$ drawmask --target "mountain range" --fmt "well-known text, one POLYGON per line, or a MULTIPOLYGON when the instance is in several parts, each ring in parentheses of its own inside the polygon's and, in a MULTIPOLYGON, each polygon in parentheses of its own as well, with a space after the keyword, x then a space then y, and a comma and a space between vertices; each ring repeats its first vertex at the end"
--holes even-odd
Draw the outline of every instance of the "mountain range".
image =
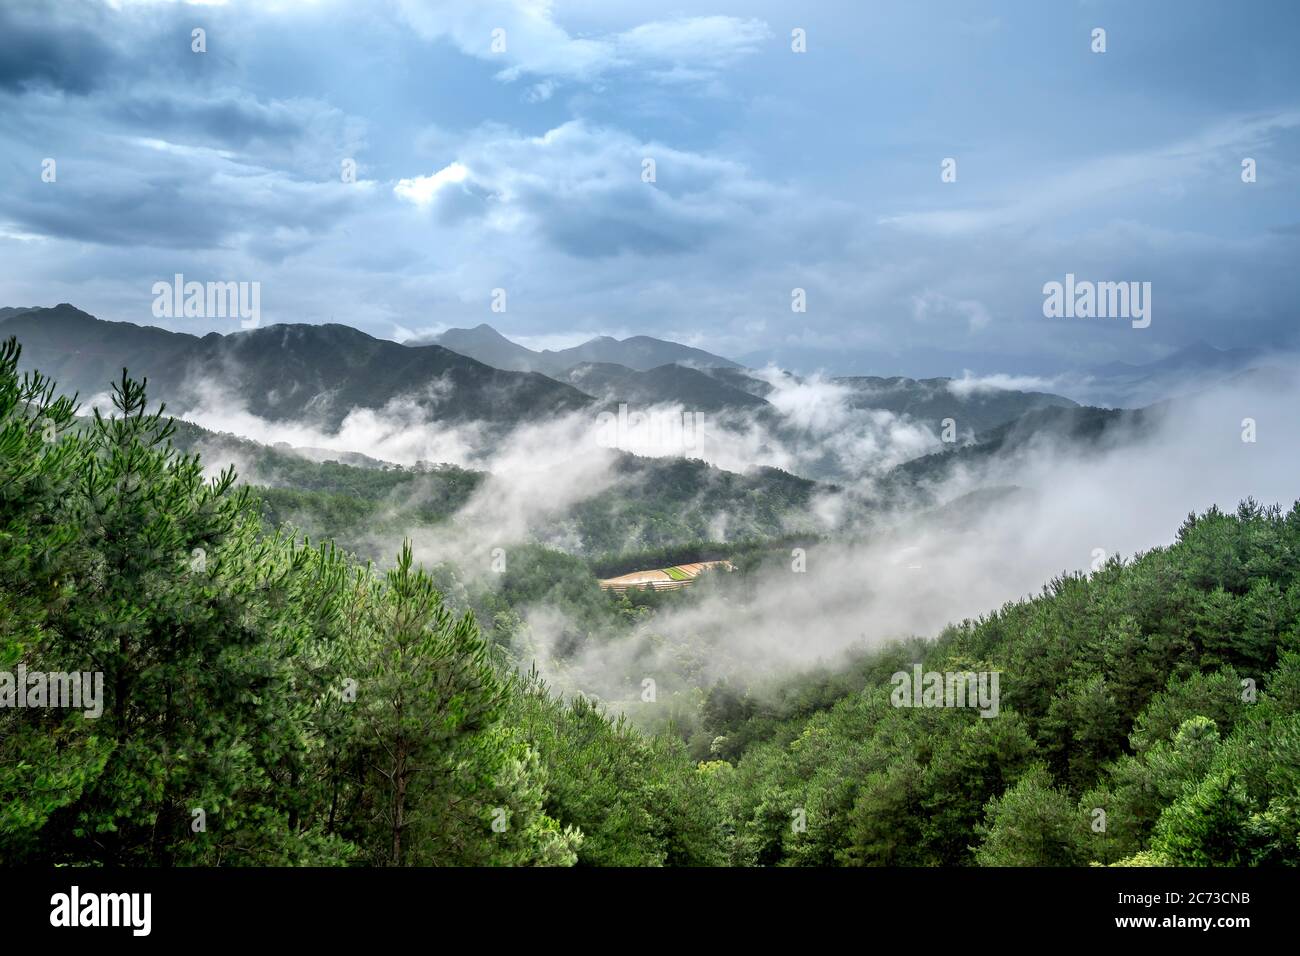
POLYGON ((335 429, 353 408, 380 408, 398 398, 415 400, 430 421, 477 421, 506 425, 589 406, 593 399, 573 387, 540 374, 498 369, 437 345, 413 347, 375 338, 344 325, 278 325, 224 335, 213 333, 200 337, 147 326, 102 321, 66 303, 54 307, 17 310, 0 315, 0 336, 16 335, 23 347, 22 368, 37 368, 54 378, 64 392, 78 391, 84 398, 101 394, 128 368, 133 377, 148 377, 151 395, 179 410, 194 405, 200 385, 217 388, 222 396, 242 403, 251 412, 272 421, 307 420, 335 429))
MULTIPOLYGON (((437 343, 401 344, 373 337, 345 325, 289 324, 201 337, 154 327, 104 321, 66 303, 53 307, 11 307, 0 310, 0 334, 17 336, 23 346, 23 369, 37 368, 54 378, 61 389, 88 397, 102 395, 123 370, 149 379, 151 394, 181 411, 201 400, 200 387, 217 389, 216 400, 234 402, 270 421, 305 420, 334 429, 353 408, 378 409, 399 398, 415 401, 428 421, 476 421, 507 426, 593 406, 669 404, 703 412, 771 413, 772 372, 760 377, 732 361, 688 346, 644 336, 619 340, 604 336, 567 350, 536 352, 515 344, 489 326, 445 331, 437 343), (551 368, 549 375, 532 369, 533 364, 551 368)), ((1007 390, 956 396, 945 381, 857 377, 836 380, 854 391, 852 404, 938 420, 960 409, 959 427, 982 431, 1034 408, 1074 404, 1058 396, 1007 390)))
POLYGON ((930 423, 937 429, 944 418, 952 418, 957 433, 980 435, 1030 412, 1043 409, 1076 407, 1078 403, 1062 396, 1044 392, 988 388, 968 389, 948 378, 913 379, 901 377, 854 376, 837 378, 831 381, 853 389, 850 405, 859 408, 880 408, 930 423))
MULTIPOLYGON (((627 403, 632 406, 673 405, 741 422, 764 420, 779 437, 791 438, 797 427, 782 417, 780 388, 809 383, 788 372, 769 369, 760 373, 702 350, 642 335, 621 340, 600 336, 572 349, 535 351, 513 342, 489 326, 447 330, 433 342, 397 344, 342 325, 289 324, 201 337, 154 327, 103 321, 65 302, 55 307, 0 307, 0 337, 17 336, 23 347, 22 367, 50 374, 64 392, 100 397, 127 367, 135 378, 148 377, 150 394, 179 414, 201 402, 233 403, 269 421, 303 421, 334 430, 353 408, 381 409, 398 399, 415 404, 426 422, 473 423, 504 429, 560 414, 627 403)), ((997 430, 1021 419, 1042 428, 1060 428, 1068 419, 1034 414, 1079 408, 1075 400, 1050 392, 992 388, 949 378, 846 376, 829 380, 848 393, 847 404, 854 409, 880 409, 915 420, 936 431, 951 417, 961 441, 998 439, 997 430)), ((1228 378, 1260 357, 1249 350, 1222 351, 1202 343, 1148 366, 1113 364, 1078 373, 1091 383, 1109 382, 1155 401, 1181 383, 1228 378)))
POLYGON ((662 404, 679 404, 691 410, 713 413, 729 410, 765 410, 770 406, 765 399, 734 384, 713 377, 702 370, 675 364, 662 365, 643 371, 612 363, 585 362, 574 366, 556 376, 564 381, 608 404, 625 403, 634 406, 662 404))
POLYGON ((575 347, 558 350, 534 351, 512 341, 486 323, 470 329, 452 328, 428 340, 414 340, 411 344, 436 344, 498 368, 524 372, 534 371, 553 376, 563 374, 577 365, 591 363, 620 365, 635 371, 646 371, 669 364, 691 367, 741 368, 738 363, 693 347, 642 335, 621 340, 601 335, 575 347))
MULTIPOLYGON (((1090 403, 1132 408, 1145 405, 1180 394, 1201 389, 1211 382, 1229 377, 1255 367, 1268 360, 1268 353, 1258 349, 1218 349, 1200 340, 1154 362, 1143 364, 1113 362, 1090 368, 1083 373, 1079 391, 1090 403)), ((1072 386, 1063 382, 1065 390, 1070 391, 1072 386)))

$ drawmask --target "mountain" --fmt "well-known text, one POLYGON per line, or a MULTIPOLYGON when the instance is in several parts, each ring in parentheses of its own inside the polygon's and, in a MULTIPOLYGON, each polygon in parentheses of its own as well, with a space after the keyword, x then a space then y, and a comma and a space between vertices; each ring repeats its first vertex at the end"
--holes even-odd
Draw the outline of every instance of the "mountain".
POLYGON ((770 407, 764 399, 738 387, 710 376, 703 371, 674 364, 665 365, 642 372, 612 363, 582 363, 557 376, 562 380, 608 404, 626 403, 639 406, 662 404, 680 404, 693 411, 714 412, 730 409, 755 410, 770 407))
POLYGON ((897 350, 867 349, 851 346, 808 346, 792 343, 783 343, 746 352, 735 357, 744 367, 761 368, 772 365, 803 375, 856 376, 873 369, 884 369, 918 379, 944 376, 967 370, 976 375, 1008 374, 1020 376, 1050 376, 1069 369, 1068 363, 1044 354, 1017 354, 1000 351, 985 352, 927 347, 916 347, 897 350))
MULTIPOLYGON (((510 340, 488 324, 469 329, 451 329, 433 339, 438 344, 499 368, 543 372, 607 403, 658 404, 675 402, 707 413, 733 409, 759 411, 771 409, 767 400, 776 387, 739 364, 703 351, 642 335, 622 340, 602 336, 570 349, 533 351, 510 340)), ((945 418, 953 418, 960 433, 979 436, 1030 411, 1043 408, 1076 406, 1075 400, 1047 392, 965 387, 961 380, 940 377, 917 379, 901 377, 843 376, 831 380, 852 390, 850 405, 862 409, 881 409, 908 416, 938 429, 945 418)), ((802 381, 794 374, 784 373, 792 384, 802 381)))
POLYGON ((451 350, 497 368, 525 372, 536 371, 547 372, 539 358, 541 354, 511 341, 487 324, 481 324, 473 329, 450 329, 430 341, 451 350))
MULTIPOLYGON (((774 391, 775 387, 765 379, 757 377, 748 370, 741 368, 712 367, 700 369, 702 373, 732 387, 764 399, 774 391)), ((797 381, 796 377, 787 372, 779 373, 792 381, 797 381)))
POLYGON ((890 500, 897 494, 925 499, 927 484, 941 479, 955 467, 976 469, 998 458, 1006 458, 1035 445, 1053 443, 1073 451, 1107 448, 1141 439, 1157 428, 1168 407, 1163 404, 1135 410, 1084 406, 1050 407, 1035 409, 982 435, 973 443, 950 446, 941 451, 910 460, 891 470, 882 484, 883 499, 890 500))
POLYGON ((582 362, 599 362, 623 365, 638 371, 644 371, 670 364, 707 367, 740 368, 737 363, 699 349, 643 335, 618 340, 604 335, 576 347, 552 352, 548 350, 540 354, 552 358, 566 368, 582 362))
MULTIPOLYGON (((446 464, 403 467, 348 453, 295 448, 283 443, 268 445, 176 420, 173 442, 180 451, 201 454, 206 469, 218 470, 234 464, 243 483, 257 486, 264 520, 271 529, 284 521, 315 539, 332 538, 348 551, 376 560, 388 559, 389 544, 419 527, 433 527, 454 517, 488 476, 483 472, 446 464)), ((705 540, 718 543, 771 538, 796 529, 815 493, 835 489, 774 468, 757 467, 740 474, 686 458, 647 458, 605 449, 614 483, 558 513, 542 537, 552 546, 577 555, 609 561, 623 555, 663 549, 687 549, 705 540)))
POLYGON ((1218 349, 1201 340, 1159 360, 1143 364, 1113 362, 1091 368, 1083 372, 1077 389, 1063 383, 1065 391, 1069 391, 1092 403, 1124 407, 1136 407, 1204 388, 1218 381, 1256 366, 1267 359, 1267 354, 1263 350, 1250 348, 1218 349))
POLYGON ((78 392, 83 398, 106 392, 111 382, 120 378, 123 367, 129 367, 136 374, 160 375, 186 351, 199 341, 196 337, 174 333, 159 328, 99 320, 67 303, 53 307, 25 309, 0 317, 0 337, 16 335, 23 348, 21 370, 38 369, 52 377, 64 393, 78 392))
POLYGON ((1239 371, 1259 361, 1264 353, 1256 348, 1218 349, 1203 341, 1198 341, 1162 359, 1146 364, 1133 364, 1121 362, 1112 362, 1089 370, 1090 374, 1105 377, 1135 376, 1140 377, 1170 373, 1200 373, 1210 371, 1228 372, 1239 371))
MULTIPOLYGON (((883 409, 921 422, 938 432, 944 419, 953 417, 959 434, 982 436, 988 431, 1036 409, 1076 407, 1077 403, 1071 399, 1051 393, 1011 389, 970 387, 965 381, 948 378, 915 379, 903 377, 849 376, 830 379, 831 383, 851 389, 848 404, 856 409, 883 409)), ((760 378, 744 369, 712 368, 701 372, 731 388, 767 400, 776 389, 773 381, 797 385, 805 383, 803 379, 789 372, 779 372, 780 378, 760 378)))
POLYGON ((0 318, 0 336, 16 335, 23 347, 22 368, 37 368, 53 377, 66 392, 78 391, 84 397, 101 394, 128 367, 133 377, 148 377, 151 396, 180 411, 198 402, 200 384, 215 387, 261 417, 273 420, 309 420, 334 429, 353 408, 381 408, 394 399, 410 397, 431 420, 454 422, 481 421, 504 426, 590 406, 593 400, 573 387, 539 374, 497 369, 438 345, 404 346, 340 325, 277 325, 225 335, 213 333, 200 337, 156 328, 100 320, 66 303, 50 309, 29 309, 0 318))
POLYGON ((696 367, 740 368, 737 363, 699 349, 647 336, 635 336, 622 340, 602 336, 568 349, 534 351, 511 341, 486 323, 471 329, 450 329, 427 341, 439 345, 498 368, 520 371, 541 372, 555 377, 582 363, 618 364, 636 371, 647 371, 661 366, 673 364, 696 367))
POLYGON ((911 348, 894 352, 785 344, 747 352, 736 357, 746 366, 759 369, 771 364, 797 374, 814 374, 859 378, 865 370, 882 368, 923 381, 965 371, 976 377, 999 374, 1035 378, 1048 382, 1052 392, 1089 405, 1135 408, 1202 388, 1226 376, 1267 361, 1268 351, 1252 348, 1219 349, 1201 340, 1147 364, 1115 361, 1082 369, 1063 356, 951 350, 932 348, 911 348))
POLYGON ((985 388, 967 388, 962 381, 946 378, 916 379, 897 377, 854 376, 832 379, 835 383, 854 389, 850 404, 859 408, 880 408, 925 422, 938 432, 944 419, 952 418, 959 435, 972 431, 978 436, 1034 410, 1077 407, 1077 403, 1065 397, 1043 392, 985 388))

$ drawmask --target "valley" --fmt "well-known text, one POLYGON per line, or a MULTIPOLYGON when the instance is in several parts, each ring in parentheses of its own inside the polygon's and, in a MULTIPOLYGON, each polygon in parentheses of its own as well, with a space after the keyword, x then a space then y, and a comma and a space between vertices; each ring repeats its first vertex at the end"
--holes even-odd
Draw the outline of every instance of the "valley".
MULTIPOLYGON (((66 434, 56 446, 81 455, 125 441, 152 450, 155 479, 190 482, 187 556, 201 540, 202 572, 236 589, 245 553, 281 565, 294 585, 258 614, 295 603, 316 656, 357 653, 348 606, 415 592, 465 622, 463 653, 511 684, 510 711, 551 782, 546 801, 527 811, 578 837, 549 837, 521 852, 592 864, 884 865, 1058 864, 1181 860, 1169 828, 1189 807, 1175 796, 1143 797, 1131 787, 1209 711, 1223 757, 1257 745, 1266 725, 1227 704, 1224 690, 1239 673, 1260 674, 1268 689, 1290 686, 1292 627, 1295 563, 1286 558, 1297 515, 1247 498, 1234 513, 1209 507, 1182 522, 1152 499, 1144 513, 1060 512, 1062 488, 1105 487, 1137 466, 1154 489, 1190 472, 1210 486, 1250 488, 1231 453, 1242 408, 1264 416, 1296 394, 1295 376, 1270 366, 1224 378, 1197 393, 1134 409, 1091 407, 1051 393, 966 385, 954 379, 804 377, 728 364, 635 366, 587 361, 593 353, 644 365, 673 354, 673 343, 638 340, 514 358, 501 370, 436 345, 385 344, 341 327, 276 326, 205 339, 98 320, 70 306, 0 312, 0 333, 12 335, 10 390, 66 434), (1164 829, 1133 825, 1104 846, 1079 835, 1036 852, 1006 835, 1026 825, 1019 800, 1048 801, 1058 828, 1086 803, 1149 800, 1164 829), (891 674, 957 672, 998 695, 962 717, 961 708, 919 707, 907 718, 890 704, 891 674), (182 417, 141 418, 143 393, 118 375, 114 410, 97 375, 138 356, 182 417), (635 454, 638 423, 681 413, 702 416, 697 445, 635 454), (591 746, 611 761, 649 761, 656 769, 645 790, 585 775, 591 746), (56 383, 23 392, 13 375, 48 360, 91 396, 98 418, 56 383), (1099 731, 1086 746, 1062 734, 1061 713, 1095 709, 1139 743, 1099 731), (814 809, 814 828, 784 832, 766 809, 768 800, 814 809), (656 822, 611 831, 609 807, 631 800, 656 822), (943 801, 948 814, 922 826, 915 802, 943 801), (955 795, 949 781, 956 765, 982 785, 955 795), (1222 612, 1237 622, 1226 640, 1206 624, 1222 612), (522 369, 542 354, 551 374, 522 369), (599 430, 608 420, 623 423, 612 441, 599 430), (651 807, 666 786, 677 804, 651 807), (344 651, 317 643, 338 632, 344 651), (396 372, 375 388, 378 364, 396 372), (1152 473, 1149 448, 1167 450, 1152 473), (986 833, 973 849, 959 834, 986 833), (209 508, 232 516, 211 526, 209 508)), ((54 590, 70 610, 91 597, 68 582, 100 573, 68 552, 54 590)), ((1275 816, 1285 792, 1262 788, 1253 805, 1275 816)), ((94 513, 109 503, 76 491, 66 505, 94 513)), ((143 545, 112 560, 131 568, 158 548, 143 545)), ((372 660, 367 681, 410 681, 372 660)), ((10 405, 8 434, 23 439, 21 404, 10 405)), ((1269 696, 1268 719, 1290 719, 1285 699, 1269 696)), ((1178 779, 1216 785, 1190 765, 1178 779)), ((190 626, 183 610, 157 636, 190 626)), ((1279 859, 1268 843, 1252 859, 1279 859)), ((451 853, 435 840, 420 852, 451 853)), ((31 460, 56 468, 47 450, 31 460)))
POLYGON ((1292 1, 0 0, 0 878, 8 942, 89 926, 170 946, 374 944, 376 920, 445 909, 451 924, 535 946, 544 917, 499 928, 502 907, 560 914, 585 940, 626 942, 673 894, 671 927, 681 936, 744 946, 739 927, 765 924, 835 881, 899 925, 935 926, 943 905, 1005 915, 995 927, 1000 944, 1176 928, 1247 942, 1287 933, 1288 873, 1300 866, 1300 7, 1292 1), (766 921, 678 893, 703 879, 766 921), (578 904, 620 894, 594 921, 578 904))

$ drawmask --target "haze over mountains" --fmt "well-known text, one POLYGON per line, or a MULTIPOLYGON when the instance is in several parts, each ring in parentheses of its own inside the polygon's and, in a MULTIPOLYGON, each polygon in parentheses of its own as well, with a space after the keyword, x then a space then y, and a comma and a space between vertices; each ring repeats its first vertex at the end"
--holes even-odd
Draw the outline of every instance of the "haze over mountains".
MULTIPOLYGON (((645 372, 670 364, 691 369, 764 399, 773 387, 752 371, 772 366, 807 376, 816 375, 872 394, 871 406, 914 411, 939 389, 966 389, 963 398, 1000 391, 1011 397, 1023 393, 1036 394, 1035 407, 1082 403, 1135 408, 1224 378, 1268 361, 1271 354, 1259 349, 1219 349, 1201 340, 1150 363, 1113 362, 1082 369, 1045 368, 1012 356, 978 355, 934 349, 920 366, 936 368, 936 374, 922 377, 865 375, 871 365, 890 373, 897 364, 889 355, 872 356, 832 349, 784 349, 778 354, 792 357, 794 365, 785 365, 774 350, 745 353, 738 362, 690 346, 642 335, 620 340, 602 335, 569 349, 536 351, 516 343, 485 322, 471 329, 453 328, 426 340, 413 340, 407 344, 435 343, 500 369, 541 372, 581 388, 585 381, 592 395, 622 390, 622 401, 646 400, 646 380, 627 375, 625 370, 645 372)), ((676 378, 672 384, 697 391, 706 404, 710 391, 694 376, 676 378)), ((713 402, 722 401, 729 393, 713 393, 713 402)), ((994 412, 995 424, 1009 419, 994 412)), ((669 396, 658 394, 654 401, 670 400, 669 396)))
MULTIPOLYGON (((620 341, 604 336, 570 349, 536 352, 515 344, 488 326, 445 332, 436 343, 399 345, 341 325, 277 325, 225 335, 194 336, 153 327, 102 321, 66 303, 50 308, 7 308, 0 312, 0 330, 21 340, 24 366, 51 374, 62 388, 87 397, 102 394, 124 367, 150 380, 153 393, 174 403, 193 400, 196 382, 215 383, 241 397, 250 412, 272 420, 309 418, 335 427, 352 408, 380 408, 397 398, 412 397, 432 420, 517 422, 597 404, 677 404, 696 411, 755 411, 767 408, 776 384, 799 382, 774 371, 760 374, 701 350, 641 335, 620 341)), ((978 418, 983 428, 1044 404, 1069 404, 1067 399, 1005 389, 955 396, 941 380, 856 378, 835 381, 853 391, 855 405, 932 415, 958 404, 972 409, 992 404, 1001 410, 978 418)))
MULTIPOLYGON (((981 447, 965 456, 995 453, 1012 436, 1052 432, 1077 440, 1119 418, 1080 408, 1078 415, 1061 417, 1080 404, 1031 378, 800 377, 773 367, 755 370, 695 348, 646 336, 596 338, 570 349, 535 351, 513 342, 488 325, 445 331, 434 342, 397 344, 342 325, 278 325, 224 335, 193 336, 148 326, 102 321, 66 303, 52 308, 0 308, 0 337, 17 336, 23 347, 22 366, 51 374, 62 390, 90 398, 103 395, 124 369, 149 380, 150 394, 181 416, 194 409, 208 425, 219 428, 230 408, 263 423, 253 436, 269 443, 280 439, 275 429, 293 427, 293 444, 314 450, 315 457, 353 452, 393 460, 453 461, 481 468, 504 432, 577 414, 588 431, 597 414, 625 403, 633 410, 659 409, 708 415, 714 447, 709 451, 619 446, 643 454, 685 454, 737 472, 762 464, 821 481, 841 481, 915 460, 910 474, 930 474, 957 444, 981 447), (427 428, 450 429, 451 440, 414 445, 405 438, 427 428), (344 433, 340 430, 359 409, 371 414, 344 433), (469 447, 464 455, 443 450, 469 447)), ((1114 364, 1075 376, 1091 395, 1107 389, 1153 401, 1239 374, 1262 357, 1247 350, 1221 351, 1201 343, 1150 366, 1114 364)))
MULTIPOLYGON (((471 329, 450 329, 428 340, 498 368, 520 371, 536 371, 551 375, 564 372, 579 364, 590 363, 618 364, 637 371, 645 371, 668 364, 698 367, 741 368, 737 363, 699 349, 643 335, 620 340, 607 336, 596 337, 580 345, 566 349, 535 351, 511 341, 487 323, 471 329)), ((426 344, 417 340, 409 344, 426 344)))
POLYGON ((88 397, 101 394, 128 368, 134 377, 149 377, 152 394, 179 409, 198 399, 197 388, 212 385, 240 397, 249 411, 268 420, 309 419, 335 428, 353 408, 380 408, 397 399, 411 399, 432 419, 455 422, 480 421, 512 425, 540 414, 570 411, 589 405, 589 397, 570 386, 540 374, 500 370, 436 345, 414 348, 372 337, 344 325, 278 325, 222 336, 212 332, 202 338, 157 328, 101 321, 65 303, 50 309, 30 309, 0 317, 0 334, 17 336, 23 347, 23 365, 52 375, 61 388, 88 397))
MULTIPOLYGON (((688 652, 694 634, 707 637, 698 660, 754 668, 802 666, 859 638, 865 621, 878 634, 923 634, 1031 592, 1052 574, 1165 541, 1186 512, 1253 496, 1280 502, 1293 488, 1295 382, 1266 369, 1229 371, 1252 356, 1202 356, 1204 390, 1141 410, 1093 408, 1046 390, 1007 388, 1008 380, 802 377, 773 368, 665 365, 642 370, 615 363, 578 362, 552 378, 537 371, 499 370, 437 344, 400 345, 341 326, 290 325, 199 337, 97 319, 68 305, 0 312, 0 338, 16 335, 24 347, 22 362, 94 396, 125 367, 149 377, 152 400, 199 391, 200 406, 170 408, 198 426, 178 429, 176 444, 200 453, 209 475, 232 463, 259 499, 264 526, 331 540, 359 557, 385 562, 408 540, 421 565, 450 569, 450 595, 481 587, 494 596, 479 609, 504 642, 523 634, 543 661, 573 652, 566 679, 615 701, 622 674, 660 671, 665 656, 688 652), (588 642, 608 604, 595 577, 718 557, 738 561, 763 576, 743 600, 712 598, 655 618, 644 643, 588 642), (704 447, 653 449, 595 447, 593 424, 614 399, 673 410, 712 408, 704 447), (811 573, 790 575, 792 547, 807 552, 811 573), (509 578, 488 571, 498 548, 509 554, 509 578), (1249 415, 1263 440, 1249 443, 1242 431, 1249 415), (954 441, 940 438, 945 418, 957 425, 954 441)), ((1116 369, 1140 382, 1143 370, 1116 369)))

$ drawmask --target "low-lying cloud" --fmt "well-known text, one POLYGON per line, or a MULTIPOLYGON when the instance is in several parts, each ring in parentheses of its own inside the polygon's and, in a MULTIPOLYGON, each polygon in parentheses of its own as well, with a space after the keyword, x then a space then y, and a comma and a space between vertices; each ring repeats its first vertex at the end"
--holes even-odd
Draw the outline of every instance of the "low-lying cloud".
POLYGON ((953 475, 934 490, 943 507, 910 508, 886 516, 870 537, 822 542, 808 549, 802 573, 793 557, 761 572, 741 601, 732 589, 661 612, 630 639, 592 644, 580 659, 560 662, 545 655, 558 639, 554 614, 532 620, 531 646, 541 649, 543 666, 565 687, 588 689, 615 702, 649 676, 665 686, 680 669, 680 654, 688 647, 698 661, 704 681, 725 677, 754 679, 829 663, 847 650, 911 636, 935 636, 945 625, 992 611, 1008 601, 1034 595, 1057 574, 1084 572, 1112 556, 1129 560, 1142 551, 1172 543, 1184 518, 1214 505, 1231 512, 1247 497, 1288 509, 1300 496, 1300 427, 1294 415, 1300 396, 1294 376, 1286 385, 1263 377, 1228 383, 1154 414, 1156 427, 1117 435, 1103 446, 1070 446, 1043 439, 1012 455, 953 475), (1253 421, 1256 441, 1243 441, 1253 421))

